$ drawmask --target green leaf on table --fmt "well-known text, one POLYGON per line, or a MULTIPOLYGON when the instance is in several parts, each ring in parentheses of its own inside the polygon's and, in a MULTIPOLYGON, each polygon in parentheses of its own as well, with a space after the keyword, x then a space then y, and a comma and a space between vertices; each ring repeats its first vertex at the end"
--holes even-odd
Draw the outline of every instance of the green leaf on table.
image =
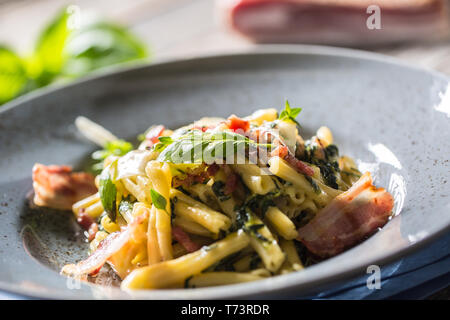
POLYGON ((79 76, 100 68, 145 58, 148 56, 146 46, 138 39, 123 27, 111 23, 103 22, 96 22, 76 30, 68 39, 65 51, 68 57, 67 63, 64 69, 64 73, 70 76, 79 76))
POLYGON ((0 46, 0 104, 6 103, 8 101, 16 97, 25 91, 29 81, 21 58, 12 51, 4 46, 0 46))

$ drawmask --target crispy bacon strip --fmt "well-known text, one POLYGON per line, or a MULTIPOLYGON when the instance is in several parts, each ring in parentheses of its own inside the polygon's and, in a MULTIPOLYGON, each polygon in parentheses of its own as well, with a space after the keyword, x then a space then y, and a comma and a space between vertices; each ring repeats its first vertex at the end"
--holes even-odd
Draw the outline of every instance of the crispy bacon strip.
POLYGON ((298 230, 299 234, 297 240, 301 241, 313 254, 324 258, 333 256, 358 243, 366 237, 371 235, 378 228, 386 224, 392 210, 394 202, 393 198, 384 188, 377 188, 373 186, 371 175, 367 172, 347 191, 338 196, 330 202, 330 204, 323 209, 306 225, 298 230))
POLYGON ((284 159, 295 169, 299 172, 308 176, 312 176, 314 175, 314 171, 313 168, 304 162, 296 158, 291 154, 289 153, 284 159))
POLYGON ((91 254, 88 258, 76 264, 70 264, 66 265, 62 268, 61 273, 73 276, 84 275, 93 273, 97 270, 103 266, 107 259, 122 248, 122 246, 126 244, 130 237, 130 233, 125 231, 126 232, 116 232, 112 233, 100 243, 96 251, 91 254))
POLYGON ((66 265, 62 268, 61 273, 71 276, 78 276, 91 274, 95 274, 104 264, 107 260, 127 244, 132 238, 136 228, 148 218, 148 213, 135 218, 127 227, 127 228, 119 232, 112 233, 101 242, 96 250, 86 259, 76 264, 70 264, 66 265))
POLYGON ((82 172, 72 172, 72 168, 68 166, 58 166, 54 165, 46 166, 36 163, 33 168, 32 178, 35 195, 33 200, 36 205, 58 209, 69 210, 74 203, 84 198, 97 192, 93 175, 82 172))
POLYGON ((284 158, 289 155, 288 154, 289 151, 287 147, 282 145, 280 145, 274 149, 270 154, 271 157, 277 156, 281 158, 284 158))
POLYGON ((172 229, 172 234, 176 241, 177 241, 189 252, 193 252, 198 250, 202 247, 200 245, 192 241, 188 234, 181 228, 175 225, 172 229))

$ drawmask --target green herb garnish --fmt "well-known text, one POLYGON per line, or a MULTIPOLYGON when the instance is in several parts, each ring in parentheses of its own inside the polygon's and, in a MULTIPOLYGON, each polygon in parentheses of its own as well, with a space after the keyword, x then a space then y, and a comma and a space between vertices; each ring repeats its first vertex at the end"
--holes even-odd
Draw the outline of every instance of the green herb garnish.
POLYGON ((93 165, 92 168, 95 172, 101 171, 103 167, 103 161, 108 157, 112 155, 117 156, 122 156, 133 150, 133 145, 130 143, 121 139, 113 141, 107 142, 103 150, 95 151, 92 155, 92 159, 99 161, 99 162, 93 165))
POLYGON ((167 213, 168 213, 166 209, 167 202, 166 198, 156 191, 157 190, 151 189, 150 192, 152 202, 155 206, 158 209, 163 210, 167 213))
POLYGON ((76 16, 71 16, 77 14, 69 7, 60 10, 39 33, 38 37, 35 43, 33 52, 27 56, 20 56, 9 49, 0 44, 0 105, 25 93, 61 80, 67 81, 86 74, 94 70, 121 63, 139 60, 148 57, 146 46, 124 27, 108 22, 94 19, 75 25, 76 16))
MULTIPOLYGON (((336 145, 332 144, 328 145, 327 147, 322 149, 316 144, 308 140, 305 145, 304 159, 302 160, 315 165, 320 168, 320 172, 323 177, 325 184, 335 189, 339 189, 338 180, 338 176, 340 172, 338 161, 339 151, 336 145)), ((308 181, 312 184, 312 180, 307 177, 308 181)))
POLYGON ((158 138, 160 142, 154 145, 154 150, 158 152, 160 152, 166 148, 166 147, 172 143, 173 143, 173 139, 170 137, 160 137, 158 138))
POLYGON ((224 191, 225 183, 222 181, 215 181, 212 186, 212 189, 218 200, 222 202, 230 199, 231 197, 231 196, 224 193, 224 191))
POLYGON ((113 182, 113 178, 110 173, 111 170, 115 170, 115 166, 118 162, 113 162, 112 164, 105 168, 102 172, 100 176, 99 187, 99 193, 103 208, 108 215, 111 221, 115 221, 117 216, 116 204, 117 192, 117 188, 113 182))
POLYGON ((248 198, 245 202, 242 207, 244 208, 247 207, 251 209, 253 211, 259 213, 259 214, 263 219, 268 209, 268 208, 272 206, 275 207, 276 205, 274 200, 280 196, 282 192, 278 189, 277 191, 271 192, 264 195, 255 194, 248 198))
POLYGON ((271 244, 271 240, 262 235, 259 231, 260 229, 266 226, 257 218, 247 208, 243 208, 237 213, 236 222, 237 229, 241 229, 249 235, 258 240, 262 241, 266 245, 271 244))
POLYGON ((286 99, 285 106, 285 110, 282 111, 279 116, 279 120, 287 121, 291 121, 295 123, 299 126, 301 125, 297 122, 296 118, 302 110, 302 108, 291 108, 288 101, 286 99))
POLYGON ((214 133, 206 132, 202 132, 198 130, 193 130, 175 140, 164 139, 155 146, 155 150, 161 152, 156 160, 161 162, 182 163, 205 163, 210 164, 219 159, 226 159, 232 156, 240 156, 245 155, 246 148, 251 146, 257 148, 262 147, 271 148, 272 144, 260 144, 251 140, 244 136, 233 132, 220 132, 214 133))

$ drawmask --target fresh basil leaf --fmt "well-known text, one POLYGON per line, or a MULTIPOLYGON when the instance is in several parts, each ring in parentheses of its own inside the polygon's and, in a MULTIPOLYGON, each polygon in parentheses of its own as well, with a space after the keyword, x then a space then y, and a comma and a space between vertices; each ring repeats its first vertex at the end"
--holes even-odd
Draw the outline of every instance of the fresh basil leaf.
POLYGON ((173 141, 172 143, 160 145, 157 150, 161 152, 156 160, 161 162, 182 163, 212 163, 218 159, 226 159, 232 156, 241 155, 245 155, 245 149, 250 146, 271 148, 272 144, 260 144, 251 140, 244 136, 233 132, 218 132, 214 133, 208 132, 202 132, 197 130, 193 130, 173 141))
POLYGON ((155 190, 151 188, 150 193, 152 202, 155 206, 158 209, 163 210, 167 212, 166 209, 167 201, 164 196, 163 196, 155 190))
POLYGON ((12 51, 6 47, 0 46, 0 105, 16 97, 25 91, 28 83, 28 78, 21 58, 12 51))
POLYGON ((123 27, 111 23, 100 21, 85 26, 73 32, 68 39, 65 51, 68 57, 67 62, 64 69, 64 73, 73 76, 79 76, 100 68, 126 62, 134 61, 148 57, 146 46, 123 27))
POLYGON ((156 143, 153 148, 153 150, 157 152, 161 152, 163 150, 169 145, 174 142, 172 138, 171 137, 163 136, 165 137, 160 137, 157 139, 161 142, 156 143))
POLYGON ((288 101, 286 99, 285 104, 285 110, 282 111, 279 116, 279 120, 287 121, 291 121, 295 123, 299 126, 300 126, 296 119, 302 110, 302 108, 291 108, 288 101))
POLYGON ((105 168, 102 172, 100 176, 99 187, 99 193, 102 204, 105 211, 108 215, 111 221, 115 221, 117 216, 116 203, 117 193, 117 189, 115 185, 112 180, 110 172, 114 167, 115 162, 105 168))
POLYGON ((170 137, 166 136, 161 136, 163 137, 159 137, 158 139, 161 143, 168 144, 172 143, 173 141, 174 140, 170 137))

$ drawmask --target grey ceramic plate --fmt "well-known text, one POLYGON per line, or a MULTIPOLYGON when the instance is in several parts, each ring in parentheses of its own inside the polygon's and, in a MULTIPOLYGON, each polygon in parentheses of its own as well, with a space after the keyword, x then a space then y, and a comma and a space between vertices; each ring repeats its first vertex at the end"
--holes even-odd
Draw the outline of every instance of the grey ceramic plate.
POLYGON ((358 274, 364 274, 370 264, 382 265, 399 258, 449 230, 450 222, 450 94, 447 77, 404 65, 385 57, 356 51, 321 47, 299 46, 264 48, 252 53, 199 58, 158 64, 93 77, 62 88, 43 91, 24 97, 0 110, 0 289, 30 296, 57 298, 127 298, 132 297, 156 299, 189 298, 244 298, 298 296, 315 291, 358 274), (76 234, 78 229, 69 213, 28 210, 25 198, 31 187, 31 168, 35 162, 81 166, 94 147, 80 136, 72 125, 76 116, 84 115, 113 130, 118 136, 126 138, 134 137, 153 123, 162 123, 170 127, 176 127, 207 115, 227 116, 231 113, 245 115, 258 108, 280 106, 287 97, 292 105, 304 107, 300 119, 306 136, 323 124, 331 128, 342 153, 354 156, 362 169, 368 169, 375 175, 377 184, 386 187, 396 197, 395 217, 377 234, 351 250, 300 272, 247 284, 201 289, 145 291, 128 294, 115 288, 84 284, 79 287, 57 273, 62 264, 80 259, 85 253, 86 246, 76 234))

